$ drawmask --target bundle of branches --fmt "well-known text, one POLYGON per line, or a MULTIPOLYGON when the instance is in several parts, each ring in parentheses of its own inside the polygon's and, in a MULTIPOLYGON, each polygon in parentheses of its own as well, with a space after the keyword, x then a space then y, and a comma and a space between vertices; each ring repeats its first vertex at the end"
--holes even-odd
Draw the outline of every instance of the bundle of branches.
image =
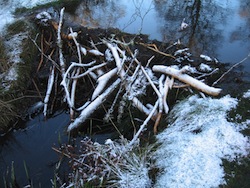
MULTIPOLYGON (((58 23, 52 20, 48 13, 42 13, 37 16, 40 20, 51 26, 54 30, 56 34, 56 46, 51 52, 58 52, 53 56, 57 59, 53 60, 51 55, 42 54, 52 62, 49 75, 46 95, 44 99, 44 116, 47 116, 48 107, 50 100, 52 90, 55 84, 55 81, 59 73, 61 76, 60 85, 62 86, 66 102, 70 110, 70 114, 72 121, 66 130, 70 131, 78 127, 98 109, 111 94, 114 96, 112 105, 107 112, 107 117, 110 118, 115 106, 119 99, 131 101, 133 105, 146 115, 146 118, 133 138, 130 144, 134 144, 145 127, 151 119, 155 121, 154 129, 155 133, 160 120, 163 114, 169 113, 169 108, 167 101, 169 90, 182 83, 182 87, 193 88, 205 94, 215 96, 219 95, 221 89, 208 86, 201 80, 213 74, 216 70, 209 70, 208 66, 205 74, 188 65, 184 66, 179 63, 184 59, 190 62, 188 49, 177 50, 172 55, 159 50, 154 44, 146 44, 141 41, 135 41, 135 37, 126 42, 123 38, 119 39, 114 35, 109 38, 102 38, 97 41, 89 40, 89 47, 82 43, 80 37, 79 32, 74 32, 72 28, 69 28, 69 34, 64 34, 62 26, 63 22, 64 8, 60 13, 60 19, 58 23), (153 55, 145 62, 141 62, 140 58, 140 54, 136 47, 140 45, 152 53, 152 52, 178 64, 177 66, 166 65, 168 62, 162 62, 157 64, 152 62, 155 56, 153 55), (146 93, 147 88, 151 88, 154 98, 151 104, 144 104, 139 97, 146 93), (71 49, 75 49, 75 55, 69 58, 65 56, 65 45, 71 49), (85 87, 86 93, 80 93, 76 91, 81 87, 85 87), (81 95, 81 101, 76 101, 76 95, 81 95), (191 75, 200 75, 196 78, 191 75)), ((179 44, 177 41, 171 46, 168 49, 179 44)), ((122 105, 120 105, 120 111, 122 112, 122 105)))

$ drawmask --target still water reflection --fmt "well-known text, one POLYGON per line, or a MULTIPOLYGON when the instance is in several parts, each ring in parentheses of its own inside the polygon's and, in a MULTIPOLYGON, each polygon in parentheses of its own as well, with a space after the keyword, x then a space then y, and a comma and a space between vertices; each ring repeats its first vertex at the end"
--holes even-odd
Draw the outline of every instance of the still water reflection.
MULTIPOLYGON (((116 1, 112 0, 108 1, 100 0, 98 1, 88 1, 81 3, 68 16, 72 21, 88 27, 100 27, 105 28, 112 27, 116 27, 126 32, 133 33, 141 33, 149 35, 150 39, 155 39, 167 42, 176 42, 179 38, 182 43, 190 48, 194 55, 205 54, 218 58, 219 62, 236 63, 248 55, 250 51, 250 2, 247 0, 210 0, 206 1, 196 0, 190 1, 168 0, 124 0, 116 1), (180 25, 184 18, 189 27, 180 32, 180 25)), ((250 72, 249 60, 244 65, 246 70, 250 72)))

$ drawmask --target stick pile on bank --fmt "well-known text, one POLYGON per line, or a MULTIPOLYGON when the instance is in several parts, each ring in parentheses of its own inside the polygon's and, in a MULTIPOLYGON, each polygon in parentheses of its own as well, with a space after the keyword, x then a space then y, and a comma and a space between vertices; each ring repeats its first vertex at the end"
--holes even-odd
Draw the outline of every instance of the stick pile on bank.
MULTIPOLYGON (((78 127, 98 109, 103 105, 105 100, 110 96, 114 96, 113 103, 107 112, 107 119, 111 118, 111 115, 114 109, 115 104, 119 104, 118 99, 129 101, 138 109, 144 113, 147 117, 142 124, 130 143, 132 146, 150 120, 155 120, 154 131, 157 132, 157 127, 163 114, 169 113, 169 106, 167 102, 169 91, 173 88, 177 87, 177 83, 184 83, 186 88, 193 88, 207 95, 216 96, 220 94, 221 89, 208 86, 202 81, 192 76, 199 74, 201 79, 214 73, 215 70, 208 71, 208 73, 200 72, 192 66, 183 66, 179 63, 178 55, 183 54, 187 54, 186 49, 182 49, 172 55, 161 51, 154 45, 137 42, 132 38, 128 43, 122 38, 120 39, 113 35, 109 38, 102 38, 97 42, 89 41, 90 46, 81 44, 78 39, 80 33, 74 32, 72 28, 69 28, 69 33, 65 34, 62 29, 64 10, 63 8, 60 13, 60 19, 58 24, 49 17, 43 20, 47 25, 50 24, 57 33, 57 41, 58 60, 52 60, 50 55, 42 54, 52 62, 51 67, 46 95, 44 101, 44 116, 47 116, 48 107, 52 88, 55 87, 55 72, 58 72, 61 76, 60 84, 63 88, 65 99, 70 110, 70 114, 72 121, 66 130, 70 131, 78 127), (141 62, 138 49, 136 49, 136 44, 156 54, 175 61, 177 66, 167 65, 167 61, 152 65, 152 61, 156 56, 152 56, 145 62, 141 62), (87 82, 93 86, 88 91, 93 90, 91 96, 87 99, 82 100, 82 104, 76 103, 76 96, 78 87, 85 87, 81 85, 87 82), (76 49, 76 58, 72 61, 66 61, 64 50, 64 43, 68 43, 71 40, 71 47, 76 49), (144 104, 141 98, 149 87, 153 90, 155 98, 152 104, 144 104), (86 61, 87 57, 91 57, 86 61)), ((178 42, 171 45, 177 46, 178 42)), ((41 14, 46 16, 45 12, 41 14)))

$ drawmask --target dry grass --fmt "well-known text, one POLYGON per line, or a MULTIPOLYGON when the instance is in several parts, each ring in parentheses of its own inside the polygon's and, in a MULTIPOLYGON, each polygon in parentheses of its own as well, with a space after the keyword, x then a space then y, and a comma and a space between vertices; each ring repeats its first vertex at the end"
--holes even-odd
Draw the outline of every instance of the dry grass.
POLYGON ((0 120, 0 130, 3 129, 7 128, 9 123, 10 123, 11 119, 12 121, 14 117, 17 117, 17 115, 15 111, 13 106, 12 106, 10 102, 7 102, 1 99, 0 100, 0 115, 1 113, 0 120))
POLYGON ((0 36, 0 74, 4 72, 9 69, 9 67, 7 59, 7 53, 6 55, 4 44, 2 39, 0 36))

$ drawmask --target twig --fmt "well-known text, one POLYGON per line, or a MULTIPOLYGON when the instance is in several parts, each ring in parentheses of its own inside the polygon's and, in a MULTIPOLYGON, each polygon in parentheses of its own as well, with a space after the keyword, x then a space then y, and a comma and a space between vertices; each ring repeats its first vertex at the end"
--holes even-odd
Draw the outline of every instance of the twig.
POLYGON ((153 51, 158 53, 167 57, 172 57, 170 58, 177 59, 175 57, 170 54, 168 54, 158 50, 158 48, 154 48, 150 47, 150 45, 142 43, 138 43, 141 45, 153 51))
POLYGON ((39 90, 39 89, 35 81, 33 80, 35 79, 32 79, 32 83, 33 83, 38 94, 41 100, 43 100, 43 98, 40 91, 39 90))
POLYGON ((157 100, 154 106, 154 108, 153 108, 148 116, 140 127, 140 128, 134 136, 132 140, 129 142, 128 146, 130 147, 134 145, 138 139, 140 134, 141 134, 145 127, 148 123, 151 118, 152 118, 156 111, 159 104, 159 101, 157 100))
POLYGON ((250 52, 246 57, 239 62, 235 64, 228 70, 223 74, 222 74, 220 78, 215 81, 212 85, 213 86, 217 84, 218 84, 219 81, 232 70, 232 69, 246 61, 250 56, 250 52))
POLYGON ((41 39, 41 49, 42 53, 41 54, 41 58, 39 64, 37 68, 37 73, 39 71, 42 65, 43 61, 43 56, 44 58, 43 53, 44 49, 43 48, 43 43, 44 37, 43 39, 43 34, 42 32, 41 39))
POLYGON ((30 39, 34 44, 43 56, 47 58, 48 60, 52 62, 52 63, 57 69, 58 70, 60 71, 60 67, 58 65, 51 57, 46 55, 47 54, 44 54, 42 50, 38 45, 36 42, 36 40, 35 40, 30 37, 29 36, 30 39))

